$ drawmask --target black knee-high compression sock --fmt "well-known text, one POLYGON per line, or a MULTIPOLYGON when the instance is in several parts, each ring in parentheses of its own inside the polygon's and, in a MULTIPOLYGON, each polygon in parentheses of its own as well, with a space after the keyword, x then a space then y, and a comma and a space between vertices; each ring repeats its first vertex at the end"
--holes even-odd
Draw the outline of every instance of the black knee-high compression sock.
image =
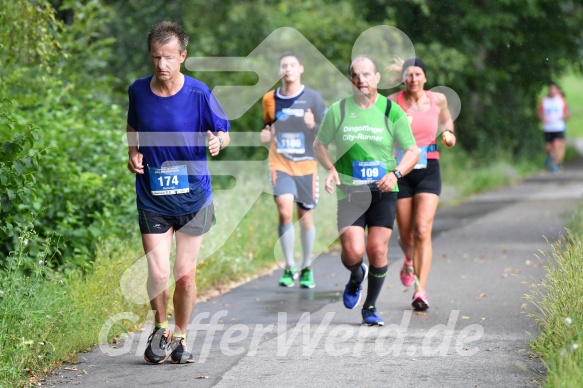
POLYGON ((345 264, 344 260, 342 260, 343 263, 345 267, 346 268, 351 272, 350 281, 353 283, 361 283, 364 279, 364 272, 362 268, 362 260, 357 264, 353 266, 349 266, 345 264))
POLYGON ((368 283, 368 287, 367 296, 363 306, 365 309, 371 306, 376 306, 377 299, 380 294, 388 269, 388 265, 384 266, 385 267, 378 268, 371 266, 369 268, 368 283))

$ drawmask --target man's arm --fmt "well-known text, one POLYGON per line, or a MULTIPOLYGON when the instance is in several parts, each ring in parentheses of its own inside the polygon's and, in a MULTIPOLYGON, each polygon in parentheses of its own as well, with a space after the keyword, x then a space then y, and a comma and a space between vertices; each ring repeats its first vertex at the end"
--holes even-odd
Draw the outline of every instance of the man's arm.
POLYGON ((340 181, 338 173, 331 160, 327 146, 323 144, 317 139, 314 142, 313 146, 316 158, 320 163, 328 172, 325 182, 325 188, 328 193, 332 194, 336 185, 340 185, 340 181))
POLYGON ((139 152, 138 144, 139 136, 138 132, 132 127, 128 123, 126 126, 126 134, 128 145, 128 153, 129 159, 127 167, 132 172, 138 174, 144 174, 143 158, 143 154, 139 152))
POLYGON ((220 151, 229 145, 230 141, 230 136, 228 132, 223 131, 219 130, 215 136, 211 131, 207 131, 209 142, 209 151, 212 157, 218 155, 220 151))
MULTIPOLYGON (((407 174, 412 170, 419 160, 420 154, 419 148, 415 145, 405 150, 402 158, 400 162, 396 167, 395 170, 398 170, 403 176, 407 174)), ((398 180, 397 175, 393 171, 389 171, 376 183, 380 190, 384 192, 391 192, 397 184, 398 180)))
POLYGON ((405 150, 402 158, 400 162, 395 168, 400 171, 403 176, 407 174, 412 171, 419 160, 420 156, 420 151, 416 145, 405 150))
POLYGON ((264 95, 262 101, 263 114, 264 122, 264 126, 260 133, 260 139, 262 143, 270 143, 272 139, 273 135, 273 129, 272 124, 275 119, 275 110, 274 89, 264 95))
POLYGON ((326 105, 323 100, 320 94, 314 91, 314 98, 311 111, 313 115, 313 122, 314 124, 312 128, 308 125, 314 132, 318 132, 318 131, 325 116, 326 112, 326 105))

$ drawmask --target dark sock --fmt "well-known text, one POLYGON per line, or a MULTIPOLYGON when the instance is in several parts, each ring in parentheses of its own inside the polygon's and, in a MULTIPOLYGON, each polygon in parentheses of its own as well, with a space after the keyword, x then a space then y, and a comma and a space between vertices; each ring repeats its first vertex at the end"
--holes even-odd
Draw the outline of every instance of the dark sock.
POLYGON ((375 307, 377 299, 380 294, 388 269, 388 264, 385 267, 378 268, 371 266, 369 267, 368 286, 367 296, 363 306, 366 309, 370 307, 375 307))
POLYGON ((362 260, 357 264, 353 266, 349 266, 345 264, 344 260, 342 260, 343 263, 345 267, 346 268, 351 272, 350 281, 353 283, 361 283, 364 279, 364 272, 362 268, 362 260))

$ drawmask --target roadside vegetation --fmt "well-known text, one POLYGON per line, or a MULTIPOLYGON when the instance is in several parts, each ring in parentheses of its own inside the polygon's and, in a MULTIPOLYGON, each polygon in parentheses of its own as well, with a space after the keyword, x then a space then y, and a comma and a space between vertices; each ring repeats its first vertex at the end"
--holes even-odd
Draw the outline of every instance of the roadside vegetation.
MULTIPOLYGON (((532 351, 540 357, 547 369, 546 379, 544 383, 545 387, 570 387, 579 386, 583 380, 583 219, 583 201, 566 225, 568 234, 558 241, 552 244, 550 252, 541 252, 540 259, 545 265, 546 277, 539 282, 532 284, 526 298, 532 302, 536 309, 530 315, 537 325, 537 333, 531 344, 532 351)), ((564 91, 571 110, 572 117, 568 124, 567 136, 571 142, 575 138, 583 139, 583 78, 567 74, 559 83, 564 91)), ((573 155, 577 152, 571 148, 569 153, 573 155)))
MULTIPOLYGON (((535 112, 536 98, 550 76, 572 71, 563 85, 574 116, 568 133, 583 133, 579 111, 583 103, 573 63, 580 63, 578 53, 582 8, 567 0, 556 1, 557 9, 544 0, 534 0, 526 13, 519 1, 496 0, 483 9, 469 1, 456 2, 457 15, 443 2, 416 1, 408 8, 393 6, 384 1, 361 0, 261 3, 226 0, 219 3, 92 0, 17 0, 5 3, 0 18, 0 204, 0 387, 36 385, 58 364, 76 359, 76 354, 95 345, 107 319, 119 313, 137 313, 138 321, 121 321, 107 332, 108 342, 141 328, 148 315, 148 304, 132 302, 121 285, 125 273, 141 268, 143 255, 136 222, 133 176, 126 170, 126 147, 123 142, 127 101, 126 90, 132 80, 150 73, 144 37, 150 25, 163 19, 177 20, 198 40, 188 49, 191 56, 245 56, 278 27, 291 26, 297 29, 344 73, 355 39, 368 28, 380 24, 393 25, 405 31, 414 43, 417 55, 431 65, 429 87, 447 85, 464 97, 457 127, 459 142, 455 149, 442 151, 444 184, 443 207, 476 193, 514 182, 542 169, 545 157, 535 112), (553 19, 564 18, 559 35, 549 35, 547 31, 558 31, 553 19), (412 27, 447 25, 448 30, 412 27), (519 25, 523 35, 514 34, 519 25), (483 34, 485 24, 491 33, 483 34)), ((201 298, 225 290, 282 264, 276 232, 277 214, 271 196, 263 192, 247 205, 241 193, 265 186, 265 174, 246 171, 233 189, 221 179, 215 179, 218 221, 216 228, 207 237, 196 269, 201 298), (250 209, 243 215, 233 210, 250 209)), ((335 199, 322 190, 315 218, 318 239, 316 253, 327 250, 336 243, 335 199)), ((191 73, 211 85, 246 84, 257 82, 251 72, 191 73)), ((548 321, 567 328, 563 338, 580 333, 580 316, 570 310, 548 310, 555 315, 548 321), (569 316, 573 325, 563 324, 569 316)), ((232 122, 234 131, 251 131, 261 125, 261 109, 259 101, 242 117, 232 122)), ((247 147, 230 147, 223 153, 226 160, 261 160, 263 151, 247 147)), ((537 345, 539 350, 551 349, 558 354, 573 343, 554 339, 537 345)), ((550 367, 549 378, 562 378, 563 371, 580 362, 553 370, 555 363, 542 356, 550 367)), ((576 244, 579 232, 574 232, 569 244, 576 244)))
POLYGON ((545 387, 571 387, 580 386, 583 376, 583 260, 583 203, 582 203, 570 222, 568 235, 552 245, 552 250, 548 253, 541 254, 541 259, 545 263, 546 277, 536 284, 532 285, 527 298, 532 301, 537 310, 530 315, 537 325, 538 332, 535 339, 531 343, 531 350, 539 355, 547 369, 545 387))

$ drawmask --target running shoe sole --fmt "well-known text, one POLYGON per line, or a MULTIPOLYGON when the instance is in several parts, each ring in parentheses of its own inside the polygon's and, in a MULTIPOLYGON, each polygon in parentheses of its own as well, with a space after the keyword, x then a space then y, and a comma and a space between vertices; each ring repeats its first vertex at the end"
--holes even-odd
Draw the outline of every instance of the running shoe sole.
POLYGON ((415 311, 425 311, 429 308, 429 304, 426 298, 427 297, 420 296, 416 296, 413 301, 412 305, 415 311))

